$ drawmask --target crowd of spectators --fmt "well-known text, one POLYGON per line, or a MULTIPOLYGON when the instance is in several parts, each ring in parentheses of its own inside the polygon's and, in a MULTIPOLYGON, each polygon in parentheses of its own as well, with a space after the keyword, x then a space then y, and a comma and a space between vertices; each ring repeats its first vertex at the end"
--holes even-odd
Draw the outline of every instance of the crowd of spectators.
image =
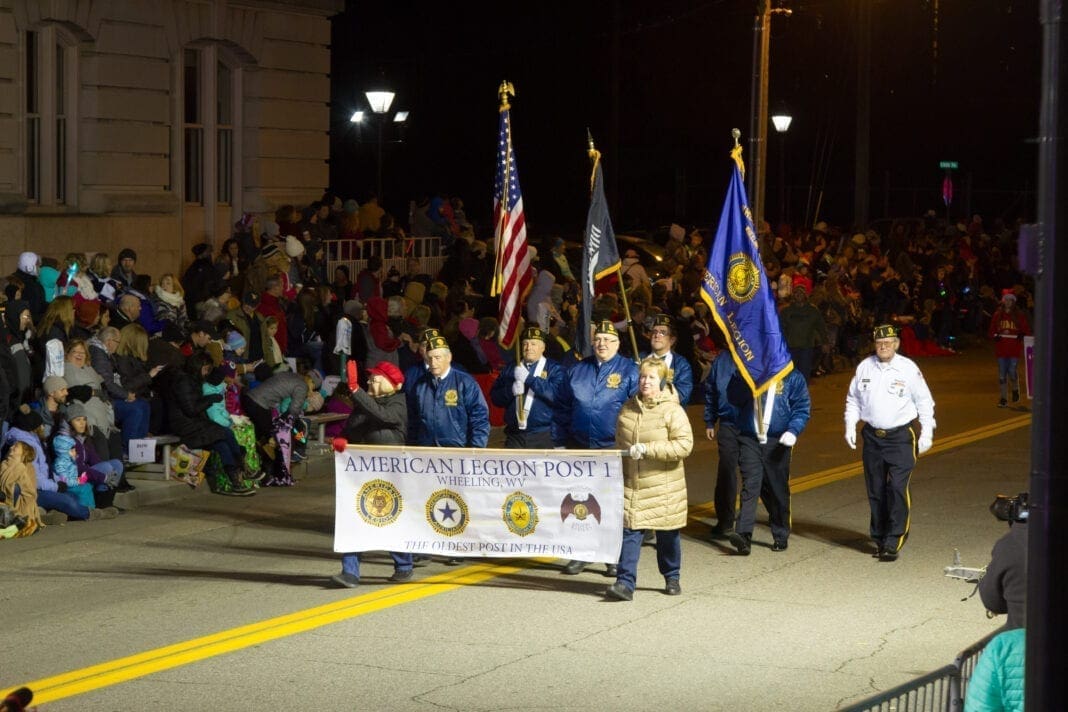
MULTIPOLYGON (((150 275, 139 272, 136 252, 53 255, 21 254, 16 272, 4 278, 3 320, 0 324, 0 413, 6 470, 24 473, 32 462, 36 487, 12 474, 3 480, 7 505, 36 496, 35 505, 19 507, 34 522, 114 516, 113 495, 129 488, 130 441, 161 434, 175 434, 186 447, 212 452, 207 478, 214 491, 224 494, 253 495, 258 484, 292 484, 289 465, 299 454, 299 417, 310 412, 351 413, 353 400, 339 378, 349 358, 366 369, 388 361, 403 372, 421 364, 420 334, 433 327, 448 341, 455 366, 473 375, 498 373, 514 359, 498 345, 497 300, 488 296, 495 264, 490 235, 477 235, 458 197, 429 197, 411 201, 407 232, 370 196, 362 205, 327 194, 307 207, 282 206, 272 215, 244 216, 217 250, 205 242, 194 246, 185 271, 150 275), (387 271, 378 244, 395 242, 394 255, 409 252, 410 235, 439 237, 445 264, 435 271, 413 257, 387 271), (358 275, 341 264, 326 274, 338 240, 366 242, 358 275)), ((895 224, 888 234, 844 231, 821 223, 796 233, 787 227, 763 235, 765 267, 779 304, 783 331, 798 368, 807 378, 848 368, 871 349, 867 341, 873 323, 893 322, 902 328, 902 352, 908 355, 951 354, 969 339, 983 336, 1004 292, 1012 292, 1023 310, 1032 308, 1027 283, 1014 266, 1018 231, 1000 221, 948 225, 931 216, 895 224)), ((692 365, 695 400, 721 342, 713 318, 699 291, 710 246, 705 232, 670 226, 659 271, 650 276, 635 250, 624 250, 621 274, 598 281, 591 322, 612 321, 620 331, 623 354, 649 353, 651 329, 659 314, 674 318, 678 338, 674 350, 692 365), (628 323, 619 296, 618 279, 625 283, 632 318, 628 323)), ((546 355, 567 368, 577 362, 572 347, 580 309, 579 265, 569 262, 563 238, 532 235, 530 255, 535 284, 524 306, 524 318, 548 334, 546 355)))

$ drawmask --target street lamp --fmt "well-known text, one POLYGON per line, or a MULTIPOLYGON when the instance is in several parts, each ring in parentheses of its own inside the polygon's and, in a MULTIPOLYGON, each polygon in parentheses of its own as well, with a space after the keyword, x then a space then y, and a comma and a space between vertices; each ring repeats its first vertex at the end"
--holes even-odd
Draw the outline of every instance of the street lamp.
MULTIPOLYGON (((372 114, 375 118, 377 125, 377 172, 376 193, 380 205, 382 202, 383 142, 384 123, 391 120, 388 117, 389 111, 395 97, 395 93, 388 91, 366 91, 365 95, 372 114)), ((392 118, 392 123, 402 124, 408 120, 409 111, 396 111, 392 118)), ((362 124, 368 114, 362 110, 356 110, 350 117, 350 122, 362 124)))
POLYGON ((786 209, 785 186, 785 142, 786 134, 792 122, 792 116, 784 108, 780 107, 776 114, 771 116, 772 123, 780 138, 779 175, 779 200, 780 206, 779 216, 780 222, 787 222, 786 209))

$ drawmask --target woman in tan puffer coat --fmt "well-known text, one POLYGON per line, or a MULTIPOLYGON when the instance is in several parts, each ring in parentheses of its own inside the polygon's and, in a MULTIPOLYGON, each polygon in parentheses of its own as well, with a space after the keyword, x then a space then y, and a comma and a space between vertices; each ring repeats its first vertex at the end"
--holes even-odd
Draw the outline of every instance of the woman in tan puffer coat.
POLYGON ((687 523, 687 494, 683 461, 693 450, 693 434, 689 419, 668 379, 668 367, 659 359, 652 357, 644 360, 640 366, 638 393, 624 405, 619 414, 616 429, 616 447, 629 450, 630 458, 624 461, 624 519, 623 540, 616 582, 607 590, 606 596, 618 600, 632 600, 644 530, 655 530, 658 567, 665 580, 665 593, 672 596, 680 593, 681 540, 680 531, 687 523))

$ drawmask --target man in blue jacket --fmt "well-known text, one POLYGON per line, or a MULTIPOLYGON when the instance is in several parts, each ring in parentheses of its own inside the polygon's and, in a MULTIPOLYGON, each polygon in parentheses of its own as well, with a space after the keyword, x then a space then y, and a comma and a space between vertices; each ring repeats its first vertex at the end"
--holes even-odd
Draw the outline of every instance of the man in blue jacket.
POLYGON ((643 358, 647 356, 655 357, 663 361, 670 370, 669 382, 673 385, 678 395, 680 404, 684 407, 689 404, 694 387, 693 374, 691 366, 687 359, 673 350, 678 337, 675 318, 667 314, 658 314, 653 317, 653 324, 650 333, 651 352, 647 354, 643 354, 643 358))
POLYGON ((477 382, 469 375, 451 367, 452 354, 445 337, 435 336, 428 339, 425 360, 427 368, 413 383, 409 393, 408 406, 409 419, 408 438, 410 444, 424 446, 486 448, 490 430, 488 406, 477 382))
POLYGON ((738 374, 728 384, 728 398, 738 407, 739 447, 739 461, 742 479, 741 500, 734 531, 728 538, 740 555, 750 555, 758 495, 769 513, 769 523, 773 537, 772 551, 781 552, 787 549, 790 526, 790 497, 789 478, 792 449, 810 418, 811 404, 806 381, 798 371, 791 371, 786 377, 774 383, 761 396, 761 409, 756 411, 751 390, 738 374))
POLYGON ((735 527, 735 509, 738 492, 739 443, 738 408, 727 398, 727 390, 731 379, 737 377, 737 367, 729 350, 724 346, 714 360, 704 385, 704 421, 706 425, 706 438, 717 441, 718 463, 713 501, 717 516, 717 522, 711 533, 712 538, 721 538, 731 534, 735 527))
POLYGON ((506 365, 491 388, 490 397, 495 405, 504 409, 506 448, 548 449, 553 447, 552 429, 554 424, 554 409, 565 378, 564 370, 558 363, 545 357, 547 335, 540 327, 533 326, 525 329, 521 337, 521 359, 519 363, 506 365))
MULTIPOLYGON (((610 320, 598 322, 593 341, 594 355, 584 359, 573 367, 565 378, 556 415, 557 423, 556 444, 571 449, 607 449, 615 446, 615 434, 618 415, 624 403, 638 391, 638 369, 634 363, 619 354, 620 343, 619 334, 610 320)), ((587 563, 573 559, 564 567, 563 574, 574 575, 582 573, 587 563)), ((617 576, 617 566, 609 564, 605 575, 612 577, 617 576)))

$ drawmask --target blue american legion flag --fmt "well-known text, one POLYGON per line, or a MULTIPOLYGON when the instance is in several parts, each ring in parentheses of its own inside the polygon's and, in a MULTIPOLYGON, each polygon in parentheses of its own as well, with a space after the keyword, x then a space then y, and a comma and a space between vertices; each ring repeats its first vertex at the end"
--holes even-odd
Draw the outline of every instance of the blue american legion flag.
POLYGON ((603 182, 603 173, 599 152, 593 152, 595 163, 593 171, 591 197, 584 239, 583 261, 581 267, 581 308, 574 337, 575 349, 584 359, 592 354, 592 345, 590 339, 590 329, 596 281, 620 269, 621 263, 615 236, 610 217, 603 182))
POLYGON ((494 212, 496 264, 491 296, 500 295, 499 324, 499 341, 506 348, 513 347, 520 324, 522 303, 534 282, 528 250, 523 203, 514 151, 512 147, 509 104, 504 103, 500 109, 496 175, 494 193, 494 212))
POLYGON ((720 220, 715 236, 701 288, 701 296, 711 309, 715 320, 723 332, 739 372, 756 396, 762 394, 771 384, 787 375, 793 368, 791 357, 782 334, 773 296, 760 256, 758 241, 747 199, 742 176, 741 147, 736 147, 731 154, 735 163, 720 220))

